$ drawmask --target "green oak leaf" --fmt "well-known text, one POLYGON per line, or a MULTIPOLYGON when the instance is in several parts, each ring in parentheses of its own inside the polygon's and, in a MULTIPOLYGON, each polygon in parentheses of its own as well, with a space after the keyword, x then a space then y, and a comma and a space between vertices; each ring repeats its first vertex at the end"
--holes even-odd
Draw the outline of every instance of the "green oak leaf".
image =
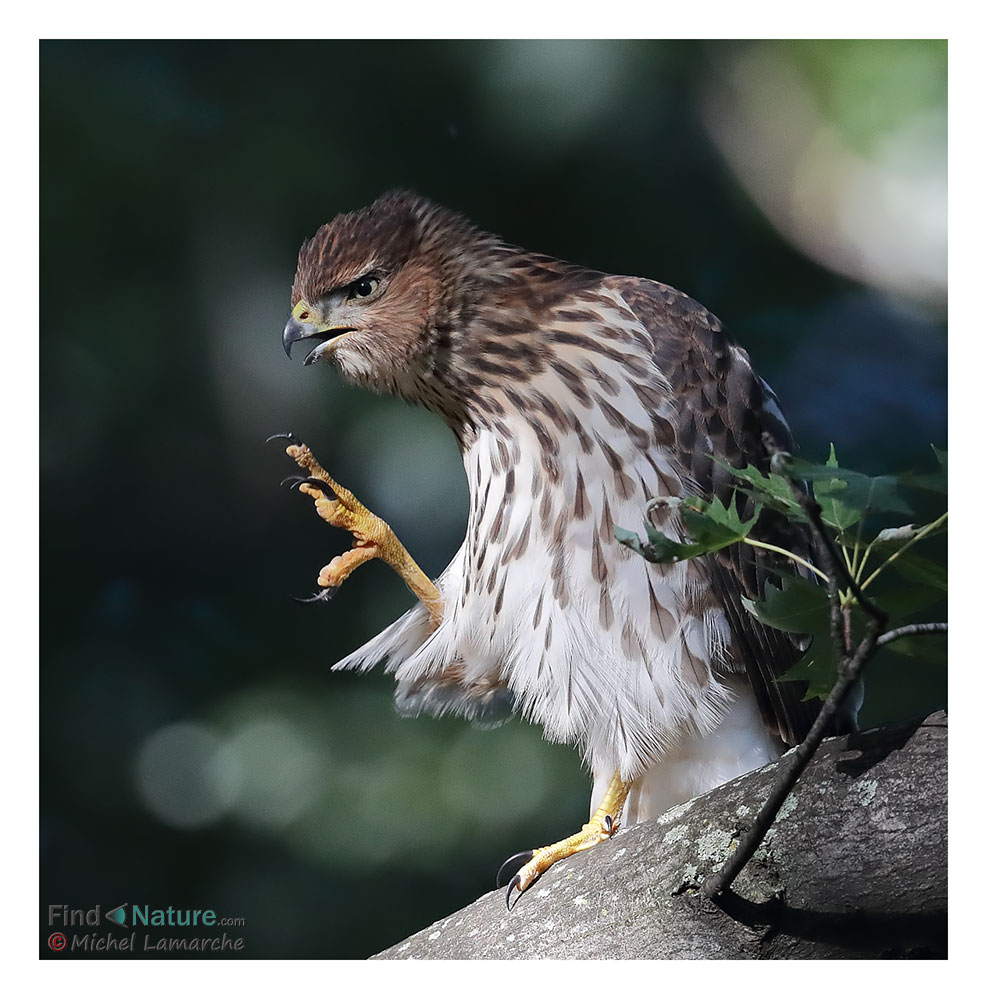
POLYGON ((809 700, 816 697, 823 701, 828 696, 838 677, 838 668, 829 641, 817 635, 813 639, 809 651, 788 670, 779 680, 784 681, 801 681, 806 683, 808 688, 802 700, 809 700))
POLYGON ((829 633, 829 604, 827 590, 804 578, 785 574, 781 578, 781 587, 769 580, 765 584, 762 598, 758 600, 742 598, 743 606, 762 624, 788 633, 809 634, 818 632, 829 633))
POLYGON ((947 663, 947 636, 943 634, 919 635, 901 637, 886 647, 891 651, 915 658, 939 667, 945 667, 947 663))
POLYGON ((790 483, 785 477, 773 472, 765 475, 752 465, 739 470, 723 460, 710 455, 713 460, 747 485, 737 487, 740 492, 749 496, 758 504, 781 513, 791 520, 799 522, 807 522, 808 518, 795 497, 790 483))
POLYGON ((661 505, 677 505, 688 541, 678 541, 669 537, 649 523, 644 524, 648 542, 642 542, 639 536, 633 532, 614 526, 615 536, 618 541, 652 562, 670 563, 707 554, 743 540, 756 523, 760 510, 756 508, 752 517, 744 522, 737 509, 736 494, 732 494, 729 506, 725 506, 719 497, 709 501, 696 497, 687 497, 674 504, 662 499, 661 505))
POLYGON ((823 506, 825 501, 833 505, 828 515, 836 519, 832 526, 840 528, 844 517, 855 516, 857 520, 864 512, 879 512, 911 514, 911 507, 901 492, 899 477, 891 475, 870 476, 829 464, 819 465, 795 457, 786 463, 786 471, 794 478, 802 479, 811 483, 817 500, 823 506))
POLYGON ((939 470, 932 473, 905 473, 899 476, 901 483, 912 488, 944 495, 948 494, 948 480, 947 451, 938 449, 933 446, 933 451, 939 466, 939 470))
POLYGON ((830 609, 826 590, 806 579, 785 574, 781 576, 780 586, 770 581, 765 584, 763 597, 759 600, 742 599, 744 606, 762 624, 787 632, 811 637, 810 649, 780 679, 784 681, 801 681, 807 684, 805 700, 815 697, 825 698, 836 681, 837 663, 830 638, 829 621, 830 609))
POLYGON ((911 582, 931 587, 939 593, 946 593, 948 589, 948 575, 946 567, 910 550, 887 562, 888 567, 895 570, 903 577, 911 582))

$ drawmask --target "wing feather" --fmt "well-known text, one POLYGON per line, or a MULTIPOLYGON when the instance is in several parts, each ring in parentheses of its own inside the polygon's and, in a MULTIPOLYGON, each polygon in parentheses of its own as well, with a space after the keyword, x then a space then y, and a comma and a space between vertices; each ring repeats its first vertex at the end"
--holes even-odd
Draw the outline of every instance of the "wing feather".
MULTIPOLYGON (((747 354, 727 337, 718 319, 686 295, 660 283, 638 278, 613 279, 621 296, 654 338, 654 360, 671 384, 677 412, 675 450, 685 475, 704 497, 718 496, 727 503, 736 483, 728 471, 708 457, 712 454, 738 468, 752 465, 767 473, 769 458, 761 434, 767 430, 783 449, 794 450, 791 434, 773 392, 753 371, 747 354)), ((723 608, 731 629, 733 658, 743 664, 765 724, 789 745, 802 740, 819 709, 819 700, 804 701, 805 684, 778 680, 803 653, 798 637, 763 626, 743 606, 741 597, 760 598, 766 580, 781 564, 778 557, 747 545, 736 545, 706 557, 714 594, 723 608)), ((807 532, 770 511, 763 512, 752 536, 807 556, 812 552, 807 532)), ((749 498, 745 518, 752 513, 749 498)))

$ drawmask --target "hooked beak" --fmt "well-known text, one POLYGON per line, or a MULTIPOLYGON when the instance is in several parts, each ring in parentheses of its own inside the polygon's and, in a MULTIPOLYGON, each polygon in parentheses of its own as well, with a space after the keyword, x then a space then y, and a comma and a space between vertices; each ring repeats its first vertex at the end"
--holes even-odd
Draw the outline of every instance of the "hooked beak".
POLYGON ((318 343, 305 359, 304 364, 311 364, 317 356, 332 350, 332 345, 350 333, 356 330, 352 327, 331 327, 303 322, 291 316, 284 327, 282 341, 286 354, 290 359, 292 345, 298 340, 316 339, 318 343), (326 344, 326 350, 320 349, 326 344))

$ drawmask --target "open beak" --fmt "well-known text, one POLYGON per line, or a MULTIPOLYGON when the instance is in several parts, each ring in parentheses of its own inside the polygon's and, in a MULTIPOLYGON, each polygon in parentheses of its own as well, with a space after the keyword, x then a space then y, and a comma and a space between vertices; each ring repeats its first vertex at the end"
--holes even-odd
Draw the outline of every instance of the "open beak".
POLYGON ((282 341, 286 353, 290 359, 292 346, 296 341, 313 339, 317 340, 317 345, 304 360, 306 365, 312 363, 316 358, 316 354, 326 353, 320 349, 324 343, 332 344, 355 330, 351 327, 329 327, 302 322, 291 316, 284 327, 282 341))

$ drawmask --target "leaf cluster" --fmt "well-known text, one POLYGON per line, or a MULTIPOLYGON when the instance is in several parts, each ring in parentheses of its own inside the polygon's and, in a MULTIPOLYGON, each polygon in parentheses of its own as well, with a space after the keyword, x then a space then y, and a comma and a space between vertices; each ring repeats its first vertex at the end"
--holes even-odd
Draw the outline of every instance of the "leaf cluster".
POLYGON ((645 543, 633 532, 615 526, 614 530, 617 540, 652 562, 672 563, 710 553, 744 540, 757 521, 761 507, 756 507, 752 518, 744 522, 737 509, 735 492, 726 507, 718 497, 711 500, 690 496, 682 498, 670 497, 652 500, 647 511, 661 506, 677 510, 688 541, 673 540, 646 521, 644 526, 647 538, 645 543))
MULTIPOLYGON (((672 538, 645 522, 645 541, 635 532, 615 527, 617 540, 651 562, 670 563, 703 556, 734 544, 745 544, 790 559, 791 572, 776 570, 757 598, 743 598, 744 607, 764 625, 812 639, 807 652, 783 678, 807 682, 806 698, 826 696, 836 679, 840 654, 831 641, 831 610, 824 572, 798 554, 760 540, 753 533, 763 509, 775 511, 793 523, 806 524, 809 519, 792 486, 792 480, 806 484, 819 507, 821 520, 831 533, 843 562, 837 582, 840 605, 849 635, 859 625, 859 603, 848 581, 887 611, 893 626, 899 626, 943 599, 948 586, 945 565, 914 551, 915 545, 946 531, 946 510, 924 523, 909 522, 881 528, 870 527, 876 522, 914 517, 914 495, 921 493, 944 507, 947 494, 947 452, 933 448, 938 468, 928 473, 870 476, 840 466, 833 446, 825 463, 816 464, 786 455, 776 455, 767 474, 753 467, 735 468, 714 458, 738 480, 729 503, 691 496, 653 501, 649 508, 659 505, 677 509, 682 537, 672 538), (738 511, 737 493, 750 499, 754 513, 745 521, 738 511)), ((899 651, 944 664, 945 642, 924 636, 895 643, 899 651)))

